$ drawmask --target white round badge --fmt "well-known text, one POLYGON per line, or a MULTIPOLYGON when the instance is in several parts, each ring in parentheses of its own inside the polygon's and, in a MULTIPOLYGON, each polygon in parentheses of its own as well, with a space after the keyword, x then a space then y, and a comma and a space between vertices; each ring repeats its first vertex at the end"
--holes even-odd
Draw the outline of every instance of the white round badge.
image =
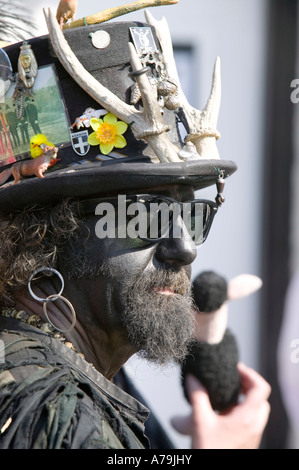
POLYGON ((109 33, 103 30, 99 30, 94 33, 91 34, 91 38, 93 46, 99 49, 103 49, 109 46, 110 42, 110 38, 111 40, 109 33))

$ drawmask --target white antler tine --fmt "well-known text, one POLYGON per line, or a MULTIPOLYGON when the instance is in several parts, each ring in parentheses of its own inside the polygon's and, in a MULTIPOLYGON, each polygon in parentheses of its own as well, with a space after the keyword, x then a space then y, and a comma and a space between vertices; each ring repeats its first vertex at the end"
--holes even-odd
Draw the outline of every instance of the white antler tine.
POLYGON ((175 81, 178 87, 178 94, 181 111, 184 115, 188 125, 188 134, 184 141, 193 143, 200 158, 213 159, 219 159, 219 155, 216 144, 216 140, 221 136, 217 130, 217 122, 219 113, 221 97, 220 58, 217 58, 215 63, 212 84, 211 92, 205 108, 201 111, 194 108, 190 105, 182 89, 179 78, 174 58, 171 37, 167 21, 164 17, 158 22, 149 11, 145 11, 146 20, 150 24, 155 27, 160 44, 163 52, 163 56, 168 75, 171 79, 175 81))
POLYGON ((221 82, 220 59, 218 56, 215 61, 210 95, 207 101, 206 105, 202 111, 198 111, 188 105, 186 114, 189 115, 188 122, 190 126, 190 135, 185 139, 191 141, 195 146, 197 151, 201 158, 205 159, 220 159, 216 143, 220 136, 220 134, 217 129, 217 125, 221 101, 221 82))
POLYGON ((172 42, 169 28, 168 23, 165 17, 162 17, 161 20, 156 20, 149 10, 145 10, 145 17, 147 22, 155 28, 163 53, 165 63, 168 75, 171 79, 175 81, 178 86, 180 82, 174 58, 172 42))
POLYGON ((80 86, 93 98, 105 108, 106 108, 120 119, 128 123, 133 120, 132 114, 139 111, 132 106, 128 105, 111 92, 93 77, 83 66, 72 51, 65 38, 63 33, 60 28, 56 19, 50 8, 48 10, 44 9, 44 12, 52 44, 56 54, 60 61, 67 71, 80 86))
MULTIPOLYGON (((142 98, 143 107, 148 118, 151 123, 159 124, 159 127, 165 131, 165 127, 157 100, 157 96, 154 92, 154 89, 151 85, 148 78, 146 73, 135 74, 135 79, 138 85, 142 98)), ((130 56, 130 60, 133 71, 134 72, 140 71, 143 67, 141 62, 136 52, 134 45, 130 41, 128 44, 130 56)))
MULTIPOLYGON (((156 93, 150 83, 146 73, 136 73, 135 78, 141 93, 144 112, 145 117, 146 115, 146 122, 144 122, 144 127, 136 138, 144 138, 154 150, 161 162, 176 162, 180 161, 178 154, 178 150, 172 142, 168 139, 167 132, 171 129, 165 125, 157 99, 156 93)), ((134 73, 142 70, 142 65, 135 48, 132 43, 128 43, 132 68, 134 73)))
POLYGON ((221 70, 220 57, 217 57, 215 61, 213 73, 211 92, 206 105, 202 112, 204 119, 203 119, 210 128, 216 129, 217 125, 220 107, 221 101, 221 70))

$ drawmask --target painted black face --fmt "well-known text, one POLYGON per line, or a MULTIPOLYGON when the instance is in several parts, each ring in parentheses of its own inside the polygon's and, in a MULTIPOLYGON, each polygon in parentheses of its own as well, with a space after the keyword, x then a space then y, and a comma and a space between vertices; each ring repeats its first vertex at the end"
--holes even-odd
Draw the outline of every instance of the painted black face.
MULTIPOLYGON (((92 267, 88 275, 80 279, 82 288, 88 290, 89 304, 93 312, 93 322, 105 329, 125 329, 130 343, 150 360, 162 362, 172 359, 180 360, 186 353, 186 345, 193 335, 193 315, 191 307, 190 285, 191 265, 196 256, 196 248, 182 220, 177 221, 181 226, 181 237, 175 238, 170 236, 153 243, 138 238, 121 238, 107 237, 99 240, 96 233, 97 216, 92 216, 87 221, 90 232, 89 240, 85 248, 85 262, 92 267)), ((174 187, 170 188, 155 188, 153 194, 162 194, 181 202, 193 198, 193 190, 188 187, 174 187)))
MULTIPOLYGON (((96 259, 99 266, 104 266, 106 273, 108 269, 112 277, 122 282, 126 282, 131 283, 140 276, 143 272, 163 269, 177 272, 183 269, 190 274, 191 265, 196 256, 196 248, 184 224, 183 220, 179 217, 175 223, 180 226, 180 237, 173 237, 171 233, 166 237, 156 242, 145 241, 137 237, 128 236, 120 238, 114 235, 103 238, 99 238, 96 233, 96 228, 100 218, 96 216, 91 218, 88 222, 90 230, 89 249, 90 256, 96 259)), ((175 186, 170 188, 153 188, 155 190, 145 191, 151 194, 160 194, 171 197, 180 202, 191 200, 193 196, 192 188, 188 187, 183 187, 175 186)))

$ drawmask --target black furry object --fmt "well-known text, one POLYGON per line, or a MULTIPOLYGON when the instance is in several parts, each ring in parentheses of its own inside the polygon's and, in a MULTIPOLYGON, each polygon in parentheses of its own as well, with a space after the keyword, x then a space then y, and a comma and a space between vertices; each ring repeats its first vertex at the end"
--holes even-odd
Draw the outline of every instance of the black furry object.
POLYGON ((214 410, 223 411, 236 404, 241 388, 241 380, 237 369, 238 357, 238 347, 234 335, 227 329, 221 343, 211 344, 200 341, 195 342, 192 347, 182 366, 182 382, 186 399, 189 401, 186 389, 185 382, 186 376, 190 374, 194 375, 208 391, 211 404, 214 410))
POLYGON ((197 307, 200 312, 205 312, 209 313, 218 310, 227 299, 227 283, 226 279, 216 273, 212 271, 206 271, 199 274, 194 280, 192 284, 193 292, 193 296, 195 303, 197 307))

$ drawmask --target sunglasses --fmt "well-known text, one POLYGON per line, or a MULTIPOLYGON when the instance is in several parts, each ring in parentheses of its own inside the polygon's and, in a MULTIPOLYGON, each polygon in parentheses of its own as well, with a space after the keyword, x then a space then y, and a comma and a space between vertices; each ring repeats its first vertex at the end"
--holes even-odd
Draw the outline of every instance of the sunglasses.
POLYGON ((117 234, 113 231, 112 237, 124 238, 126 237, 137 238, 150 243, 155 243, 166 238, 181 238, 183 235, 183 231, 187 229, 190 237, 197 246, 203 244, 209 233, 214 218, 217 212, 218 208, 217 204, 209 200, 199 199, 184 202, 180 202, 169 197, 160 195, 142 194, 137 195, 120 195, 116 197, 84 200, 79 203, 81 213, 85 215, 90 214, 108 217, 111 225, 111 220, 114 216, 114 227, 118 226, 117 234), (126 230, 124 234, 124 226, 126 230))

